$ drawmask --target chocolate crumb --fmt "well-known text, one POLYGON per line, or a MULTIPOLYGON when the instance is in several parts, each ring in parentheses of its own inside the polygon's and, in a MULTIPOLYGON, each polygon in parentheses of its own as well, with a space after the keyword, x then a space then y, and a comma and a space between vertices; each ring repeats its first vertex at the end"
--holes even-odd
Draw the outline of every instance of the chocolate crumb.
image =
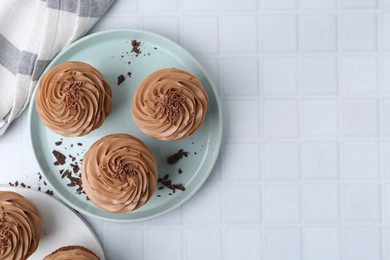
POLYGON ((140 53, 141 55, 141 51, 140 48, 141 42, 136 40, 132 40, 131 45, 132 43, 132 48, 131 52, 135 53, 137 57, 140 53))
POLYGON ((121 85, 119 84, 123 83, 124 79, 125 81, 125 76, 123 75, 119 75, 117 79, 117 85, 121 85))
POLYGON ((169 196, 173 195, 171 194, 173 193, 169 193, 169 196))
POLYGON ((47 190, 45 193, 49 195, 53 195, 53 191, 51 190, 47 190))
POLYGON ((154 47, 154 50, 157 50, 157 47, 154 47))
POLYGON ((56 165, 61 164, 61 165, 65 164, 66 160, 65 154, 64 156, 62 153, 61 153, 55 150, 53 150, 52 153, 55 157, 57 160, 58 164, 55 163, 57 162, 53 163, 56 165))
POLYGON ((167 158, 167 162, 172 165, 173 164, 177 163, 178 161, 184 157, 188 157, 188 155, 189 153, 185 151, 182 150, 184 149, 180 149, 178 152, 172 155, 167 158))
POLYGON ((24 188, 27 186, 23 183, 19 184, 24 188))
POLYGON ((73 147, 73 145, 72 143, 70 147, 73 147))
POLYGON ((178 170, 179 175, 180 174, 184 173, 183 172, 180 167, 178 170))
POLYGON ((157 195, 157 197, 161 197, 161 195, 157 195))
POLYGON ((76 161, 76 164, 70 164, 70 165, 72 168, 74 173, 77 174, 79 172, 80 168, 77 163, 76 161))
POLYGON ((15 186, 18 186, 19 184, 19 182, 17 180, 15 183, 15 186))
POLYGON ((14 186, 14 184, 10 182, 8 183, 10 186, 14 186))
POLYGON ((84 144, 80 143, 77 143, 78 146, 82 146, 84 144))
POLYGON ((157 189, 162 190, 164 189, 164 186, 161 186, 157 189))
POLYGON ((60 146, 62 143, 62 141, 59 141, 55 142, 56 147, 57 146, 60 146))
POLYGON ((197 155, 197 152, 194 152, 194 155, 197 155))
POLYGON ((38 187, 38 191, 41 191, 41 187, 38 187))
POLYGON ((131 79, 132 73, 132 72, 128 72, 127 74, 131 79))

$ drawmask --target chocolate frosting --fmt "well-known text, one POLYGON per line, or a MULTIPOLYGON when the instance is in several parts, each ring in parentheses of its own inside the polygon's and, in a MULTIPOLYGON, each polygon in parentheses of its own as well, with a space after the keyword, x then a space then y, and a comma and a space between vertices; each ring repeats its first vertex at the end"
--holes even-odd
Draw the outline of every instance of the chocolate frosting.
POLYGON ((146 203, 151 197, 156 187, 157 175, 157 169, 155 160, 150 151, 142 141, 128 134, 111 134, 100 139, 92 145, 84 156, 82 168, 82 182, 84 190, 89 198, 95 205, 104 210, 115 213, 125 213, 137 209, 146 203))
POLYGON ((194 133, 200 126, 204 120, 207 108, 208 96, 201 83, 197 80, 195 76, 185 71, 173 68, 158 70, 151 74, 144 79, 139 86, 134 96, 132 104, 132 115, 135 122, 139 129, 147 135, 159 140, 177 140, 182 139, 194 133))
POLYGON ((66 247, 62 247, 58 249, 51 254, 43 258, 45 259, 42 260, 99 260, 99 257, 94 254, 93 252, 88 249, 81 246, 68 246, 66 247))
POLYGON ((99 127, 103 124, 105 117, 109 115, 111 111, 112 101, 112 92, 111 87, 100 72, 88 64, 81 62, 72 61, 63 63, 52 68, 44 74, 39 83, 35 98, 36 109, 41 119, 46 126, 58 134, 69 137, 86 135, 91 131, 99 127))
POLYGON ((42 229, 40 217, 36 208, 30 201, 18 193, 6 191, 0 191, 0 259, 9 260, 22 260, 26 259, 34 253, 38 246, 42 229))

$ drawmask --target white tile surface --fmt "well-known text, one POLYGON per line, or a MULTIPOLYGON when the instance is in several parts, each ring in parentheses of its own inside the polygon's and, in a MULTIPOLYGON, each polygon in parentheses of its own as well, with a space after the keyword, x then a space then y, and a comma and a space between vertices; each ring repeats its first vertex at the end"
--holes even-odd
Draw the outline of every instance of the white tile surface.
POLYGON ((339 172, 340 164, 339 160, 340 156, 338 143, 334 142, 307 142, 303 143, 302 154, 302 172, 305 179, 312 180, 318 180, 337 179, 339 176, 339 172))
POLYGON ((177 228, 162 228, 153 228, 145 230, 146 240, 144 248, 145 250, 145 259, 150 260, 160 259, 163 256, 169 256, 170 259, 175 260, 179 260, 183 258, 183 250, 184 245, 183 240, 183 236, 181 230, 177 228), (165 238, 169 237, 169 239, 165 238))
POLYGON ((380 221, 381 217, 381 199, 380 190, 378 185, 370 184, 350 184, 343 187, 344 203, 344 214, 345 220, 352 222, 376 222, 380 221))
POLYGON ((344 57, 342 60, 341 70, 342 76, 342 89, 343 93, 350 94, 376 94, 378 85, 377 83, 378 75, 377 76, 378 70, 377 59, 373 56, 366 56, 360 57, 354 56, 352 57, 344 57))
POLYGON ((299 229, 289 228, 272 228, 266 230, 265 255, 265 259, 270 260, 298 260, 302 258, 301 249, 301 233, 299 229))
POLYGON ((260 245, 261 245, 261 231, 257 228, 253 229, 243 228, 231 228, 226 231, 227 260, 232 260, 241 259, 256 260, 261 259, 261 253, 262 249, 260 245))
MULTIPOLYGON (((115 4, 90 32, 120 28, 146 29, 161 34, 180 44, 194 54, 216 83, 224 114, 224 139, 219 159, 209 179, 196 195, 179 208, 156 219, 134 224, 116 224, 87 218, 101 240, 109 260, 199 259, 298 260, 390 260, 390 10, 390 0, 134 0, 116 0, 115 4)), ((37 189, 38 168, 29 146, 27 116, 25 112, 0 139, 0 162, 3 167, 0 177, 0 185, 19 180, 37 189)))
POLYGON ((296 100, 265 100, 264 103, 264 133, 266 137, 275 138, 293 138, 299 136, 299 132, 298 103, 296 100))
POLYGON ((380 230, 375 227, 366 227, 350 227, 346 228, 345 233, 345 260, 364 260, 381 259, 381 239, 380 230))
POLYGON ((338 222, 340 214, 339 209, 339 189, 337 185, 327 184, 328 185, 316 184, 311 185, 306 185, 303 190, 303 197, 304 219, 308 222, 320 223, 323 222, 327 223, 338 222))
POLYGON ((348 179, 374 179, 378 178, 379 174, 379 148, 377 142, 346 142, 343 147, 344 167, 344 177, 348 179))
POLYGON ((219 229, 212 228, 210 229, 187 229, 187 253, 192 259, 197 260, 201 260, 205 259, 210 258, 218 260, 222 259, 222 255, 221 251, 222 245, 221 233, 219 229))
POLYGON ((251 53, 256 52, 258 44, 257 42, 257 38, 252 36, 257 35, 258 27, 257 16, 229 16, 227 15, 222 18, 222 26, 221 30, 222 36, 222 51, 226 53, 251 53))
POLYGON ((304 235, 305 246, 304 251, 304 255, 305 259, 327 260, 331 259, 333 260, 337 260, 341 259, 341 248, 340 243, 341 239, 340 232, 337 228, 331 227, 310 227, 305 230, 304 235))
POLYGON ((371 99, 346 99, 343 103, 343 119, 344 136, 349 137, 373 137, 377 136, 378 132, 378 119, 377 115, 378 111, 378 105, 377 100, 371 99))
POLYGON ((300 46, 303 52, 335 52, 337 43, 336 40, 337 31, 336 28, 336 15, 304 15, 300 17, 300 46))
POLYGON ((298 94, 298 70, 297 59, 293 57, 267 57, 262 60, 260 77, 262 81, 262 88, 264 96, 281 96, 294 95, 298 94))
POLYGON ((307 95, 334 95, 338 93, 337 61, 335 57, 323 56, 320 57, 316 56, 310 56, 301 58, 301 82, 302 92, 307 95))
POLYGON ((300 149, 298 143, 268 143, 264 145, 264 178, 267 180, 295 180, 299 179, 300 173, 300 149))
POLYGON ((339 127, 339 116, 338 100, 323 100, 309 99, 303 101, 303 135, 309 137, 333 137, 337 136, 339 127))
POLYGON ((377 40, 376 35, 377 33, 376 16, 372 14, 346 14, 340 16, 340 42, 341 50, 349 52, 362 51, 376 51, 377 40))
POLYGON ((181 20, 181 44, 186 48, 192 53, 197 54, 214 54, 218 53, 218 18, 214 16, 206 17, 201 16, 199 17, 193 16, 195 17, 189 16, 191 17, 186 17, 181 20))
POLYGON ((222 68, 224 91, 224 95, 229 96, 257 96, 259 92, 258 79, 258 62, 256 58, 227 58, 222 61, 222 68), (247 86, 246 88, 242 88, 242 82, 246 82, 247 86))
POLYGON ((268 223, 294 223, 299 222, 300 218, 300 191, 298 186, 292 185, 269 185, 264 188, 264 207, 265 221, 268 223))
POLYGON ((227 186, 225 189, 225 212, 224 212, 227 223, 236 224, 259 224, 261 219, 261 212, 260 208, 261 202, 260 188, 256 186, 248 186, 244 185, 240 186, 236 185, 234 186, 227 186), (244 188, 246 192, 241 192, 244 188))
POLYGON ((297 34, 298 30, 297 17, 294 15, 263 15, 261 23, 261 42, 262 48, 264 52, 293 52, 297 50, 298 46, 298 40, 297 34))

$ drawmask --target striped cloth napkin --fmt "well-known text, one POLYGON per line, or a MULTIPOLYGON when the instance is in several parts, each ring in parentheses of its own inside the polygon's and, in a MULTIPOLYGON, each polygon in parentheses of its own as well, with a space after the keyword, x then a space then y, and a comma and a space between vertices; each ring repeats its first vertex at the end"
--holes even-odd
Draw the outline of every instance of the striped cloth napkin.
POLYGON ((0 136, 4 134, 10 123, 18 117, 27 106, 36 83, 44 69, 55 55, 65 47, 88 32, 91 28, 108 9, 114 0, 0 0, 0 124, 0 136))

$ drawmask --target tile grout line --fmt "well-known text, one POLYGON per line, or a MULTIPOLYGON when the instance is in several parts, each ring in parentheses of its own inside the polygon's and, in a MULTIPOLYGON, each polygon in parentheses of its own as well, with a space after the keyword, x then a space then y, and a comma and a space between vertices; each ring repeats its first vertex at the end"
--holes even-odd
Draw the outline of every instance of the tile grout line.
POLYGON ((265 179, 264 175, 265 173, 265 164, 264 160, 265 156, 264 135, 264 102, 263 98, 264 94, 262 73, 263 69, 263 59, 261 55, 263 47, 262 46, 262 35, 263 37, 262 28, 263 25, 261 11, 262 13, 262 2, 258 0, 258 10, 257 33, 257 38, 258 60, 258 67, 259 75, 258 79, 259 95, 258 101, 259 113, 259 140, 260 166, 260 202, 261 204, 259 208, 260 210, 260 226, 263 228, 260 232, 260 240, 262 245, 260 247, 260 253, 261 259, 265 260, 266 258, 267 233, 265 224, 266 220, 266 214, 264 205, 265 201, 265 189, 264 185, 265 179))
POLYGON ((344 174, 343 167, 344 169, 343 154, 344 149, 343 142, 343 111, 342 88, 343 90, 342 81, 342 58, 343 54, 341 50, 340 39, 341 39, 340 34, 341 19, 339 11, 340 9, 340 1, 337 1, 337 6, 335 14, 336 16, 336 46, 337 60, 336 65, 338 92, 337 96, 338 104, 338 120, 339 124, 338 133, 338 161, 339 163, 338 168, 339 172, 338 174, 339 178, 338 191, 338 198, 339 222, 341 225, 339 231, 340 240, 339 238, 340 247, 339 249, 340 259, 346 259, 345 243, 344 239, 345 235, 344 212, 344 174))
MULTIPOLYGON (((383 142, 384 138, 383 125, 384 124, 382 119, 383 117, 383 80, 383 54, 382 37, 383 29, 382 18, 383 20, 382 12, 378 12, 376 16, 376 27, 377 31, 376 38, 376 47, 379 54, 376 58, 377 68, 376 74, 377 82, 377 92, 381 98, 378 98, 378 116, 378 132, 380 141, 378 143, 378 168, 381 182, 380 187, 381 196, 380 201, 381 219, 382 225, 381 230, 381 244, 380 242, 381 250, 381 256, 384 260, 386 256, 386 248, 385 246, 386 234, 384 226, 386 218, 385 204, 386 198, 386 191, 385 176, 383 164, 383 149, 383 142)), ((382 2, 378 0, 377 5, 378 10, 381 10, 381 6, 382 2)))
POLYGON ((300 245, 300 251, 301 259, 305 259, 305 249, 304 245, 305 241, 304 228, 305 221, 304 220, 305 213, 304 198, 303 190, 304 190, 303 182, 305 178, 303 169, 304 169, 303 153, 304 139, 304 124, 303 109, 304 103, 302 97, 303 97, 302 80, 302 57, 303 49, 302 51, 301 30, 302 23, 300 15, 301 12, 301 0, 296 0, 296 7, 298 12, 295 16, 296 26, 297 29, 296 34, 296 43, 297 47, 296 49, 298 56, 295 60, 297 69, 297 73, 296 77, 298 89, 298 98, 297 102, 298 108, 298 146, 299 174, 298 192, 299 210, 299 223, 302 225, 299 229, 300 245))

